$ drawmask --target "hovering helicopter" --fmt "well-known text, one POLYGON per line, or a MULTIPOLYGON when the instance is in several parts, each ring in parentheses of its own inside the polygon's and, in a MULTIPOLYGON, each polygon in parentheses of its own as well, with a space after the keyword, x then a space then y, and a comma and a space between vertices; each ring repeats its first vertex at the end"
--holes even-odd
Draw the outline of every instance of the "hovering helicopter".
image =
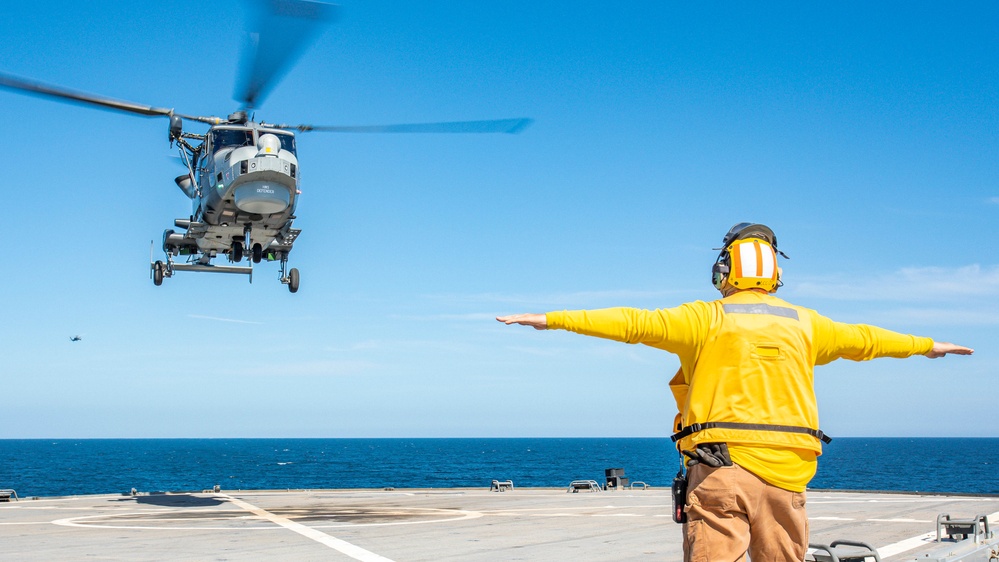
POLYGON ((165 229, 162 239, 163 260, 150 261, 150 276, 157 287, 177 271, 190 271, 247 274, 252 282, 253 265, 263 260, 280 262, 279 280, 293 293, 299 290, 300 274, 296 268, 288 269, 289 253, 302 230, 293 227, 300 190, 301 171, 297 155, 295 132, 420 133, 517 133, 531 123, 529 118, 367 126, 328 126, 276 124, 255 121, 249 116, 319 27, 335 18, 337 6, 306 0, 263 0, 259 29, 251 34, 235 97, 243 105, 225 118, 182 114, 172 109, 155 107, 72 90, 0 73, 0 87, 147 117, 168 117, 168 135, 171 148, 175 142, 187 171, 173 180, 193 204, 190 216, 174 220, 175 229, 165 229), (208 124, 209 130, 202 135, 184 130, 184 120, 208 124), (227 257, 230 265, 215 265, 211 261, 220 255, 227 257), (184 264, 173 261, 176 256, 187 256, 184 264), (238 265, 247 256, 249 265, 238 265))
POLYGON ((76 342, 82 341, 82 336, 78 335, 74 336, 71 336, 69 341, 76 342))

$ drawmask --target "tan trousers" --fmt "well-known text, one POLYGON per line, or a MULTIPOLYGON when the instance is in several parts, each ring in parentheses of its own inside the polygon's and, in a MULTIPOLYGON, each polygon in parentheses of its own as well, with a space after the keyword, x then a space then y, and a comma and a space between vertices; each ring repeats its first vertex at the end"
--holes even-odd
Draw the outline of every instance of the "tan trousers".
POLYGON ((737 465, 715 468, 697 463, 688 470, 687 522, 684 526, 684 562, 745 562, 747 551, 754 562, 799 562, 804 560, 808 541, 808 523, 805 507, 805 494, 789 491, 771 485, 737 465))

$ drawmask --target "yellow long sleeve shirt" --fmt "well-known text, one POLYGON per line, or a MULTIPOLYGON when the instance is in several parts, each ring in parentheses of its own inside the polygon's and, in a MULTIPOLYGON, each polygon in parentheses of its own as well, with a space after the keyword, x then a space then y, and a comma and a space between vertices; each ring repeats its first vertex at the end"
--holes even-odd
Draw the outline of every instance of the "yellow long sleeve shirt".
MULTIPOLYGON (((881 357, 905 357, 928 352, 933 344, 931 339, 901 334, 869 325, 836 323, 814 311, 757 291, 741 291, 722 299, 709 302, 697 301, 672 308, 649 311, 629 308, 554 312, 546 314, 549 329, 559 329, 634 344, 643 344, 677 354, 681 368, 670 384, 679 411, 676 428, 707 422, 727 422, 790 426, 819 429, 813 379, 813 367, 841 358, 860 361, 881 357)), ((732 460, 771 484, 794 491, 803 491, 815 472, 815 458, 822 453, 820 440, 808 434, 756 429, 710 428, 681 439, 679 446, 688 451, 701 442, 727 442, 732 460)))

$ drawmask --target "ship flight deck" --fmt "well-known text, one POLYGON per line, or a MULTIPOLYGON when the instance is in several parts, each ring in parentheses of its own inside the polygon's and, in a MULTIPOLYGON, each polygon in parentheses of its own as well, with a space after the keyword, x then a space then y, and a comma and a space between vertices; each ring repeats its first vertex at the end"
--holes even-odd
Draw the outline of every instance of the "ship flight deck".
MULTIPOLYGON (((276 560, 317 560, 378 562, 540 560, 584 562, 640 560, 681 560, 681 526, 672 522, 670 490, 658 488, 569 492, 566 488, 519 488, 494 491, 484 488, 406 489, 219 491, 180 493, 141 493, 14 499, 0 503, 0 559, 25 561, 78 560, 216 560, 239 561, 276 560)), ((992 520, 999 516, 999 497, 809 490, 807 500, 812 544, 828 545, 839 540, 863 542, 875 548, 881 560, 939 560, 941 548, 956 549, 972 539, 958 542, 959 536, 937 542, 937 520, 944 513, 959 521, 983 515, 992 520)), ((832 560, 821 550, 809 555, 809 559, 832 560)))

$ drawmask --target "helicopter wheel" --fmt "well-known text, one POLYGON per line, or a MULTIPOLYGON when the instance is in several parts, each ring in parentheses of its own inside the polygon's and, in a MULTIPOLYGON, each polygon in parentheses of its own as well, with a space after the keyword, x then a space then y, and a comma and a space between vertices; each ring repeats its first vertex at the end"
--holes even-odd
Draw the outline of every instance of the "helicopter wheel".
POLYGON ((164 276, 164 269, 165 267, 163 262, 158 260, 154 263, 153 270, 153 281, 155 286, 159 286, 162 284, 164 276))
POLYGON ((300 277, 299 271, 295 268, 291 268, 289 271, 289 281, 288 283, 290 293, 296 293, 299 287, 300 277))
POLYGON ((233 241, 231 252, 231 258, 233 262, 240 262, 243 257, 243 247, 241 242, 237 241, 233 241))
POLYGON ((252 250, 252 259, 253 263, 260 263, 262 256, 262 246, 258 243, 253 245, 252 250))

